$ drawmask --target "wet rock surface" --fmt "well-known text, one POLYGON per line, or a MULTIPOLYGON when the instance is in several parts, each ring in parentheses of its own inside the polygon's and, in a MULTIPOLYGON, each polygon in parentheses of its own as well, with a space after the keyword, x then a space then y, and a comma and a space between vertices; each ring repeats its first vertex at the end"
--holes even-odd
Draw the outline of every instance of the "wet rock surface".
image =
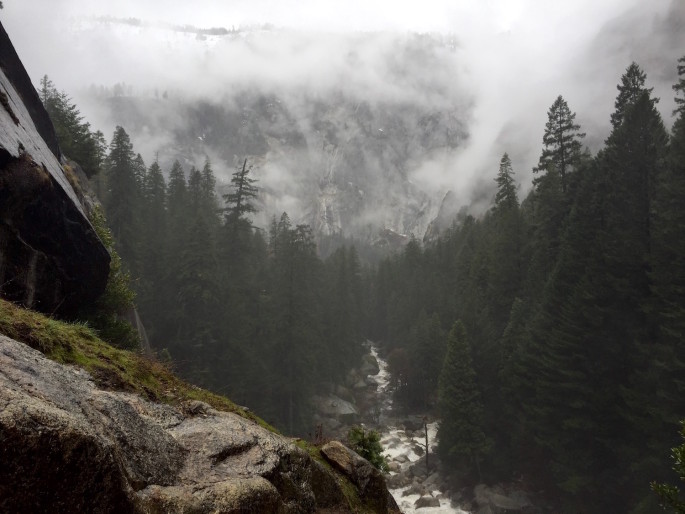
MULTIPOLYGON (((199 401, 188 402, 178 408, 149 402, 133 394, 99 390, 86 372, 50 361, 40 353, 19 342, 0 335, 0 512, 37 512, 196 513, 225 512, 302 513, 328 509, 332 512, 352 512, 342 488, 342 478, 314 460, 290 439, 277 435, 234 413, 220 412, 199 401)), ((377 512, 393 512, 383 476, 366 461, 357 456, 350 457, 357 487, 363 500, 377 512)))
POLYGON ((92 228, 59 160, 60 154, 52 124, 31 82, 4 29, 0 27, 0 151, 0 293, 3 297, 43 312, 72 315, 83 305, 88 305, 104 290, 109 270, 109 255, 92 228))
POLYGON ((378 511, 400 512, 393 498, 387 491, 382 473, 367 461, 337 441, 332 441, 322 447, 321 452, 330 464, 349 478, 359 489, 363 501, 378 511))

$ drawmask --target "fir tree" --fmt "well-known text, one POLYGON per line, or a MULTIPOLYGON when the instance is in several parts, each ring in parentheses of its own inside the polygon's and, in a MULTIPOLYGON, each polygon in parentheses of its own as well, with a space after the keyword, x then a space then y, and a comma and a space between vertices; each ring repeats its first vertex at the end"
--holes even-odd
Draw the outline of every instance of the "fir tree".
MULTIPOLYGON (((623 121, 627 109, 636 102, 643 92, 650 94, 654 88, 645 88, 645 83, 646 75, 636 63, 632 61, 621 78, 621 83, 616 86, 619 92, 615 102, 615 112, 611 114, 611 122, 614 129, 618 128, 623 121)), ((652 99, 652 103, 657 103, 659 99, 652 99)))
POLYGON ((92 177, 98 173, 103 162, 100 141, 96 135, 90 132, 90 124, 84 121, 77 107, 66 93, 58 91, 46 74, 41 80, 39 95, 53 123, 62 152, 68 157, 78 162, 88 177, 92 177))
POLYGON ((677 83, 673 85, 673 88, 676 93, 675 101, 676 105, 676 109, 674 110, 674 114, 678 114, 678 113, 682 115, 685 110, 685 55, 678 60, 677 70, 679 79, 677 83))
POLYGON ((568 185, 568 174, 574 170, 579 164, 581 159, 581 145, 580 140, 586 135, 579 132, 580 126, 574 122, 576 114, 571 112, 566 102, 560 94, 548 111, 548 119, 543 137, 544 148, 538 164, 534 171, 550 171, 553 167, 560 176, 562 192, 566 192, 568 185))
POLYGON ((518 208, 518 201, 516 193, 516 186, 514 182, 512 164, 508 154, 505 152, 500 162, 499 172, 495 180, 497 184, 498 188, 495 198, 494 210, 510 210, 518 208))
POLYGON ((257 196, 258 188, 255 186, 256 180, 249 176, 253 168, 247 165, 247 159, 245 159, 241 168, 239 168, 233 173, 231 181, 233 191, 223 196, 227 206, 226 209, 227 223, 237 227, 239 220, 245 220, 247 215, 256 212, 256 208, 253 203, 257 196))
POLYGON ((464 325, 457 321, 452 328, 448 338, 446 354, 439 380, 439 408, 441 419, 438 434, 439 441, 438 452, 444 464, 453 470, 472 471, 474 465, 480 475, 480 459, 490 451, 491 443, 484 433, 482 424, 483 410, 472 362, 470 345, 467 340, 464 325))
POLYGON ((134 276, 136 276, 138 234, 137 230, 139 217, 138 206, 139 189, 135 174, 134 157, 133 148, 128 135, 122 127, 118 126, 115 131, 110 146, 110 152, 107 158, 107 178, 108 190, 105 199, 105 206, 109 223, 121 257, 134 276))
POLYGON ((170 220, 174 226, 177 232, 184 221, 188 205, 188 198, 187 185, 184 172, 182 167, 177 159, 173 164, 169 176, 167 191, 167 206, 170 220))

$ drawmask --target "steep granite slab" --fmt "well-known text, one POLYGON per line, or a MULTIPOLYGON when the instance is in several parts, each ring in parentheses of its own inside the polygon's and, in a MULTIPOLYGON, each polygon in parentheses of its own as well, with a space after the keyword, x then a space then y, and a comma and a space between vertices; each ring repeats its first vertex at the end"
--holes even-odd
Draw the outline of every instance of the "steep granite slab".
POLYGON ((60 155, 52 125, 4 29, 0 26, 0 293, 3 297, 44 312, 72 315, 83 305, 87 305, 100 295, 105 286, 109 269, 109 255, 94 231, 58 159, 60 155))

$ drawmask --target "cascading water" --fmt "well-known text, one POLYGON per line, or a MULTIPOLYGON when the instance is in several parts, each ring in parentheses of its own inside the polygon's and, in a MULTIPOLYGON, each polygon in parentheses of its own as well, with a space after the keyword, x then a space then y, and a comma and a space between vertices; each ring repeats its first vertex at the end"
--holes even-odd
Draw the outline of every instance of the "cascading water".
MULTIPOLYGON (((453 504, 438 488, 439 477, 435 471, 428 471, 414 476, 409 484, 396 487, 406 480, 396 484, 392 477, 402 474, 406 476, 415 474, 413 470, 417 470, 417 466, 426 466, 425 461, 425 434, 423 426, 410 430, 400 426, 397 418, 393 416, 393 402, 387 361, 380 357, 376 348, 372 344, 369 351, 378 362, 380 370, 373 378, 377 384, 377 395, 376 418, 381 431, 381 441, 391 470, 388 482, 388 487, 403 513, 408 514, 417 512, 421 514, 469 514, 453 504)), ((429 461, 437 442, 437 432, 438 422, 427 423, 427 433, 429 453, 429 461)))

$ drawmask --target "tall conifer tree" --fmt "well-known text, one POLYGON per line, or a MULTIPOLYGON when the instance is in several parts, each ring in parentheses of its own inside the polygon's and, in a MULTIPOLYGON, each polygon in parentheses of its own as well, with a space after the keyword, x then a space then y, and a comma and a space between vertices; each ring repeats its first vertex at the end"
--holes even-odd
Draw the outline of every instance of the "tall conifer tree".
POLYGON ((534 170, 535 172, 544 171, 548 172, 553 168, 560 175, 562 192, 566 192, 569 180, 568 175, 579 165, 581 158, 581 145, 580 140, 585 137, 585 133, 579 132, 580 126, 575 123, 576 114, 571 112, 566 101, 559 95, 548 111, 548 119, 543 137, 543 143, 544 147, 538 165, 534 170))
POLYGON ((480 460, 490 451, 491 443, 483 431, 483 407, 481 403, 471 356, 471 351, 463 323, 459 321, 454 324, 449 334, 445 358, 439 380, 439 408, 441 419, 438 434, 439 442, 438 451, 444 464, 449 468, 463 472, 469 472, 475 469, 480 473, 480 460))

